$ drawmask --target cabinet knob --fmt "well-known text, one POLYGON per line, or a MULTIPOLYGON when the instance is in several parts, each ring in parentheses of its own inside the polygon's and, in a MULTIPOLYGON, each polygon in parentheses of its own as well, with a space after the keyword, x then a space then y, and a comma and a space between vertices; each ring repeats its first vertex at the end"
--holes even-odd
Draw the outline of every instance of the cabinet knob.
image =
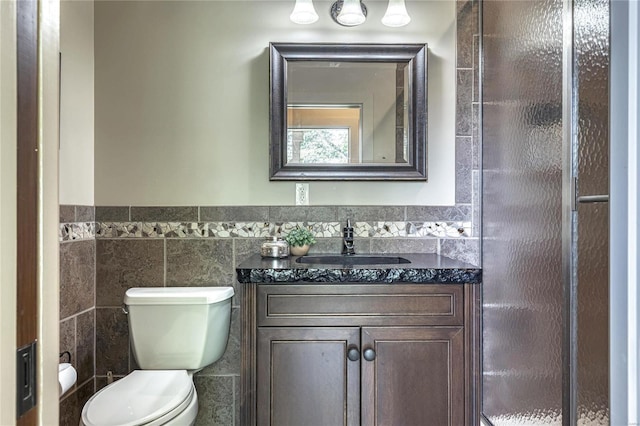
POLYGON ((367 349, 363 351, 363 358, 367 361, 371 361, 375 360, 376 356, 376 354, 374 350, 370 348, 367 349))
POLYGON ((354 347, 352 347, 352 348, 348 350, 347 356, 350 361, 355 361, 359 360, 360 356, 360 353, 358 349, 354 347))

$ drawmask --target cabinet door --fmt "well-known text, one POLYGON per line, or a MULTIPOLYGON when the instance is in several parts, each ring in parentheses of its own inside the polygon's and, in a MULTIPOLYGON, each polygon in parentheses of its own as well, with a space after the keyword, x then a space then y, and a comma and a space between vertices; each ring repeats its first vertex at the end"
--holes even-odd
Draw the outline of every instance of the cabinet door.
POLYGON ((258 328, 257 379, 257 425, 262 426, 360 426, 360 358, 353 362, 348 359, 348 349, 359 348, 360 329, 356 327, 307 328, 268 327, 270 328, 258 328))
POLYGON ((459 426, 464 424, 464 362, 463 329, 459 327, 438 328, 434 327, 367 327, 362 329, 362 426, 431 426, 459 426), (374 349, 375 359, 368 361, 372 354, 366 349, 374 349))

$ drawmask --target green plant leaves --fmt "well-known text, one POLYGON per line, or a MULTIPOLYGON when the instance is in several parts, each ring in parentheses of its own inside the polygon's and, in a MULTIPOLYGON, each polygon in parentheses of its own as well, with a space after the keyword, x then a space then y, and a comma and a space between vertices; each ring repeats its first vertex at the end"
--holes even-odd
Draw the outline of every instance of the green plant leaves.
POLYGON ((317 243, 312 233, 309 229, 297 227, 292 230, 286 235, 285 239, 290 246, 298 246, 311 245, 317 243))

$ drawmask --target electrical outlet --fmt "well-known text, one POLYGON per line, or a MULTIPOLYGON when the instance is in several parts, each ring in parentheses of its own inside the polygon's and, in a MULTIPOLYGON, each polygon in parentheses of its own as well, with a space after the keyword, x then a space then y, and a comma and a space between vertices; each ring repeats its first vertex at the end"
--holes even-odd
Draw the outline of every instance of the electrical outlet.
POLYGON ((309 183, 296 183, 295 192, 295 205, 309 205, 309 183))

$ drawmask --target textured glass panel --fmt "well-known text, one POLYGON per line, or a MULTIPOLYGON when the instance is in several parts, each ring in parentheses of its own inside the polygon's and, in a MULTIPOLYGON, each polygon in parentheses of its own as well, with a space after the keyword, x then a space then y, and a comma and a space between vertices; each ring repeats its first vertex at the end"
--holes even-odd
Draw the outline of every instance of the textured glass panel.
MULTIPOLYGON (((609 269, 608 224, 608 204, 579 204, 577 224, 578 228, 577 243, 577 376, 575 381, 577 394, 577 424, 586 426, 609 425, 608 342, 608 297, 609 293, 608 278, 609 269)), ((608 194, 608 169, 609 157, 608 128, 609 6, 608 0, 575 0, 574 5, 574 20, 575 72, 577 79, 577 130, 578 144, 577 149, 578 189, 579 195, 595 195, 608 194)))
POLYGON ((574 24, 575 72, 577 77, 578 125, 577 133, 578 141, 578 191, 580 195, 589 195, 608 194, 609 136, 608 116, 609 84, 609 0, 575 0, 574 5, 574 24))
POLYGON ((578 239, 577 332, 577 425, 596 426, 609 424, 609 399, 608 331, 609 323, 608 298, 609 294, 608 243, 608 203, 578 205, 578 239))
POLYGON ((483 6, 484 75, 483 86, 483 310, 484 320, 483 412, 494 425, 560 425, 562 421, 562 316, 563 286, 561 261, 562 117, 562 1, 541 0, 537 1, 484 1, 483 6))

